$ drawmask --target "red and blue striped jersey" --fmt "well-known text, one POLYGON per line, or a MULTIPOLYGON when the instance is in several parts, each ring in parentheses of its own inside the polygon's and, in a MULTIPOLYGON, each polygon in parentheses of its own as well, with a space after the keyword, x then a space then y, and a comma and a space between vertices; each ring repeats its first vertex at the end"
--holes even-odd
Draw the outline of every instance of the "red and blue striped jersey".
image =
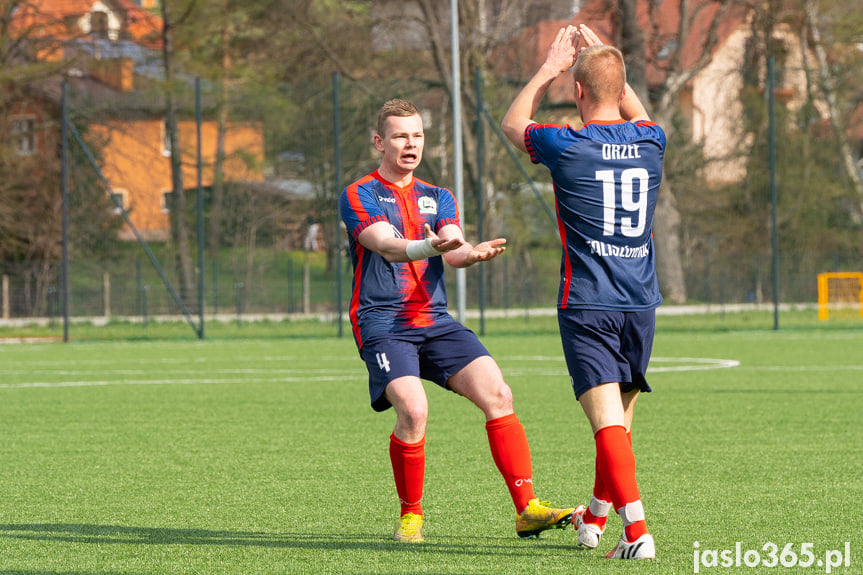
POLYGON ((368 226, 377 222, 389 222, 396 237, 412 240, 425 238, 424 224, 428 223, 435 233, 448 224, 459 225, 458 209, 454 196, 449 190, 435 186, 414 178, 411 184, 402 188, 385 180, 376 171, 347 186, 340 197, 340 213, 347 230, 353 269, 353 276, 350 314, 354 337, 359 348, 371 336, 431 325, 454 320, 448 313, 443 260, 440 256, 408 262, 390 263, 382 256, 366 248, 357 241, 359 234, 368 226))
POLYGON ((568 126, 532 124, 525 130, 525 143, 532 162, 542 164, 549 168, 554 186, 558 226, 563 247, 558 305, 560 309, 571 308, 628 311, 653 309, 662 302, 656 275, 652 227, 655 207, 662 177, 662 165, 666 141, 664 131, 653 122, 590 122, 578 130, 568 126))

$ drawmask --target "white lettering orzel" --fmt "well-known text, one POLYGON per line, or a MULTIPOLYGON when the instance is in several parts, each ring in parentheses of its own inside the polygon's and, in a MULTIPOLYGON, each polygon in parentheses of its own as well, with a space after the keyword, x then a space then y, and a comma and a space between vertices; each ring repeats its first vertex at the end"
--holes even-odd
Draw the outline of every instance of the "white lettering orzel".
POLYGON ((602 156, 604 160, 635 159, 641 158, 638 148, 639 148, 639 144, 628 144, 624 145, 616 144, 609 144, 607 143, 602 145, 602 156))

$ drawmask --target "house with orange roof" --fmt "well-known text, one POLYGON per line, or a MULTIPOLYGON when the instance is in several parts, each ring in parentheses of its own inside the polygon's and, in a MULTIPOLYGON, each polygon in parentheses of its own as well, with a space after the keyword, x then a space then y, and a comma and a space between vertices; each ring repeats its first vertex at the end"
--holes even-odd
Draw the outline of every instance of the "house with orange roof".
MULTIPOLYGON (((13 28, 33 46, 36 59, 67 64, 65 77, 56 76, 41 82, 39 99, 29 93, 16 103, 7 129, 20 156, 53 153, 58 123, 60 83, 66 79, 71 105, 88 106, 87 138, 98 150, 102 172, 112 187, 110 191, 129 213, 131 221, 146 240, 167 240, 170 236, 170 216, 172 185, 170 151, 167 145, 163 99, 141 91, 140 86, 150 86, 162 78, 160 57, 162 21, 159 17, 128 0, 28 0, 14 16, 13 28)), ((223 174, 226 182, 263 182, 264 137, 262 124, 253 122, 229 122, 225 129, 223 174)), ((192 121, 180 121, 178 126, 184 188, 197 187, 197 125, 192 121)), ((215 121, 204 121, 201 126, 202 184, 205 188, 213 185, 219 128, 215 121)), ((193 117, 192 105, 180 103, 182 117, 193 117)), ((133 239, 133 231, 124 224, 120 239, 133 239)))
POLYGON ((40 59, 57 61, 66 57, 62 49, 74 41, 87 40, 94 42, 107 39, 112 42, 129 41, 148 49, 161 49, 161 20, 153 14, 128 0, 29 0, 20 4, 11 22, 12 28, 32 42, 36 42, 40 49, 40 59))

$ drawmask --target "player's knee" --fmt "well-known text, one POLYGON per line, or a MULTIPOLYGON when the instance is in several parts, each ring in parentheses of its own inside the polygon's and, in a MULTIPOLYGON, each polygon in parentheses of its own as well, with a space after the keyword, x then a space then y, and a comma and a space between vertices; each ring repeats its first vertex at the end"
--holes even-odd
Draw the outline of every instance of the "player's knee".
POLYGON ((399 425, 405 429, 415 433, 423 433, 425 429, 428 417, 428 412, 427 405, 418 405, 406 406, 402 409, 398 411, 398 415, 399 425))
POLYGON ((502 381, 497 385, 495 386, 490 398, 494 406, 498 410, 512 410, 513 406, 513 396, 511 388, 504 382, 502 381))

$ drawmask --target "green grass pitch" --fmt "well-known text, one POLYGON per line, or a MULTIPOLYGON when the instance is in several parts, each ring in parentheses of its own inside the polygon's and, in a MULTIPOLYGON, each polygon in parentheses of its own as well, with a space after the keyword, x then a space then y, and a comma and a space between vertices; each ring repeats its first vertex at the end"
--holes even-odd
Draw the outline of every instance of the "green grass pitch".
MULTIPOLYGON (((863 329, 701 330, 662 322, 658 333, 649 378, 655 392, 639 399, 633 438, 642 498, 657 545, 657 560, 635 564, 603 559, 620 534, 620 520, 614 515, 598 551, 577 550, 572 529, 544 533, 539 540, 519 540, 514 533, 515 511, 489 453, 481 413, 466 401, 429 384, 425 545, 403 545, 390 541, 398 506, 386 450, 395 415, 374 413, 368 406, 365 372, 350 338, 313 337, 0 345, 0 574, 385 573, 591 574, 696 572, 718 573, 862 573, 863 520, 863 329), (748 567, 733 556, 737 549, 759 552, 759 567, 748 567), (735 564, 723 567, 721 551, 735 564)), ((484 336, 514 392, 517 410, 532 446, 536 494, 558 506, 586 503, 592 483, 593 444, 588 425, 571 393, 556 333, 551 327, 484 336)))

